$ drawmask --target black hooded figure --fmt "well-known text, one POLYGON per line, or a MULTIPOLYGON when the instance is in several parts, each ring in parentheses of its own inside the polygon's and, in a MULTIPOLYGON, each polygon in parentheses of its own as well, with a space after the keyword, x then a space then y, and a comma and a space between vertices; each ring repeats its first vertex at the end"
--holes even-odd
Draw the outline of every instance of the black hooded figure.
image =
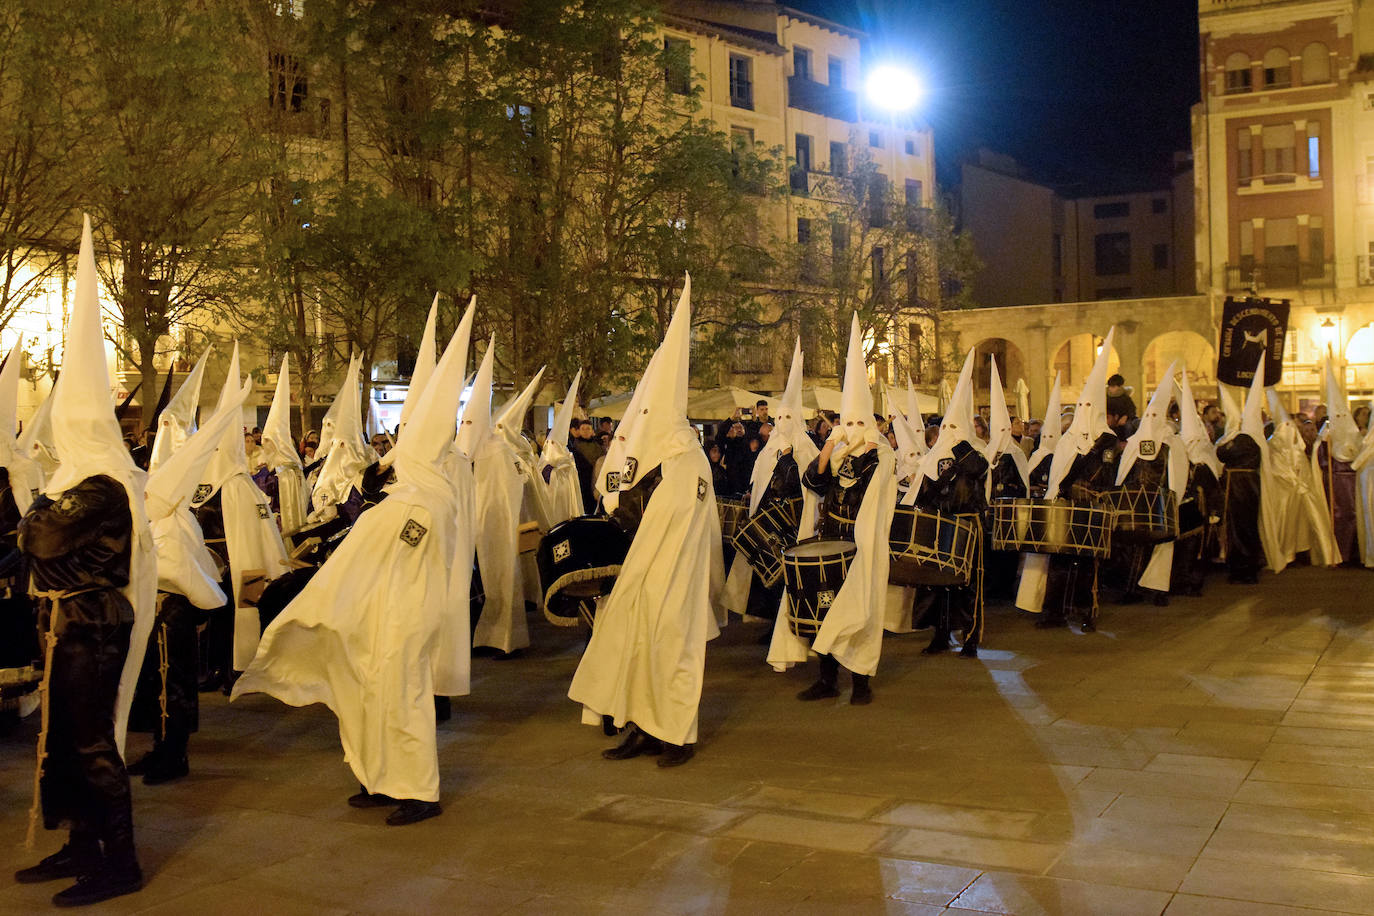
POLYGON ((1261 446, 1248 434, 1242 432, 1216 447, 1217 455, 1224 466, 1221 485, 1222 513, 1228 577, 1232 583, 1253 584, 1258 583, 1258 574, 1265 562, 1260 533, 1261 478, 1261 446))
MULTIPOLYGON (((955 442, 949 462, 942 461, 937 479, 923 481, 915 502, 919 508, 948 517, 960 516, 975 522, 977 538, 984 539, 983 518, 986 509, 985 480, 990 466, 984 455, 967 440, 955 442)), ((932 601, 922 611, 920 607, 912 625, 917 629, 933 628, 932 640, 923 653, 934 654, 948 651, 953 631, 963 631, 964 639, 961 655, 976 658, 984 623, 982 595, 983 561, 985 554, 981 544, 975 550, 975 560, 974 581, 968 586, 935 587, 932 601)), ((1019 477, 1013 464, 1012 472, 1019 486, 1019 477)))

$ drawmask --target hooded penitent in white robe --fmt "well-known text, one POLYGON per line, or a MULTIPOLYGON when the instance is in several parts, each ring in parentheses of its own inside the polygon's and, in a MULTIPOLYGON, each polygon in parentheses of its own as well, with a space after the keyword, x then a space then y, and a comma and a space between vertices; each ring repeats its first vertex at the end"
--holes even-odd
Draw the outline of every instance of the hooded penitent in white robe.
POLYGON ((228 430, 241 429, 242 407, 254 389, 250 378, 237 395, 221 405, 208 421, 162 460, 158 467, 149 472, 146 490, 146 503, 157 554, 159 590, 184 596, 194 606, 208 611, 223 607, 228 598, 221 589, 218 559, 206 546, 201 527, 191 510, 191 501, 208 465, 228 430))
POLYGON ((53 434, 51 414, 54 402, 50 391, 30 419, 17 439, 17 453, 22 460, 16 465, 22 476, 16 480, 15 467, 11 469, 11 483, 17 487, 21 484, 34 496, 43 491, 47 480, 55 473, 59 463, 53 434))
POLYGON ((538 480, 543 481, 543 472, 547 470, 548 477, 545 483, 547 512, 550 527, 571 518, 582 515, 584 506, 575 461, 567 444, 571 424, 576 406, 580 374, 580 368, 573 378, 563 402, 556 414, 555 422, 546 439, 539 463, 541 470, 538 480))
MULTIPOLYGON (((1059 496, 1060 486, 1078 456, 1088 453, 1101 435, 1110 431, 1105 416, 1106 381, 1115 327, 1109 330, 1080 392, 1071 424, 1062 434, 1057 430, 1060 422, 1057 412, 1047 411, 1047 416, 1042 424, 1041 443, 1030 459, 1029 466, 1032 472, 1037 471, 1047 454, 1050 461, 1045 498, 1053 499, 1059 496)), ((1051 555, 1042 553, 1027 553, 1022 556, 1015 606, 1032 613, 1041 613, 1049 577, 1051 555)), ((1051 397, 1050 409, 1056 408, 1060 389, 1058 376, 1051 397)))
MULTIPOLYGON (((750 518, 757 514, 780 457, 788 452, 795 461, 800 475, 820 452, 806 431, 802 413, 803 361, 800 338, 795 343, 788 379, 770 437, 758 452, 752 472, 748 511, 750 518)), ((742 615, 746 613, 754 572, 742 553, 737 551, 728 574, 721 600, 725 607, 742 615)), ((805 529, 808 537, 813 531, 819 499, 813 491, 802 486, 802 508, 798 529, 805 529)))
POLYGON ((309 495, 306 488, 303 465, 295 447, 290 428, 290 416, 291 385, 289 369, 289 355, 283 355, 276 388, 262 434, 262 451, 266 465, 276 474, 282 533, 289 535, 297 531, 305 524, 309 506, 309 495))
POLYGON ((294 707, 323 702, 337 715, 346 762, 367 792, 432 802, 440 797, 433 695, 441 689, 434 673, 446 617, 453 614, 450 569, 457 553, 457 508, 454 488, 443 469, 452 446, 466 349, 456 338, 466 331, 460 326, 415 407, 396 449, 396 480, 381 503, 361 515, 340 546, 300 594, 265 631, 257 656, 234 687, 233 696, 263 691, 294 707))
MULTIPOLYGON (((249 476, 241 422, 225 431, 205 472, 205 478, 194 497, 192 506, 200 506, 219 492, 230 571, 230 583, 234 600, 234 635, 231 664, 235 670, 242 670, 253 658, 260 634, 260 620, 256 606, 242 606, 241 597, 244 571, 261 569, 269 582, 291 568, 268 498, 249 476)), ((216 412, 241 395, 238 346, 236 342, 216 412)))
MULTIPOLYGON (((529 646, 530 642, 524 603, 524 590, 517 539, 525 480, 516 453, 502 432, 491 423, 488 434, 476 444, 473 471, 476 489, 476 555, 485 597, 481 613, 473 633, 473 646, 486 646, 509 652, 529 646)), ((463 414, 482 409, 477 390, 485 373, 489 380, 496 338, 492 335, 470 400, 463 414)))
POLYGON ((315 455, 324 458, 311 493, 312 510, 309 517, 312 522, 327 521, 336 516, 338 505, 347 501, 354 489, 361 489, 362 476, 368 467, 378 460, 376 452, 368 442, 363 430, 361 408, 361 361, 354 359, 331 408, 333 419, 327 415, 322 424, 320 450, 315 455))
POLYGON ((991 360, 989 440, 983 450, 990 469, 985 479, 985 497, 992 499, 993 472, 1002 455, 1011 455, 1024 490, 1029 490, 1029 464, 1027 456, 1012 436, 1012 426, 998 367, 995 359, 991 360))
MULTIPOLYGON (((626 443, 640 415, 640 401, 643 397, 642 384, 634 389, 623 416, 616 428, 601 464, 601 469, 594 483, 594 492, 601 498, 602 506, 607 513, 613 512, 618 504, 619 483, 626 456, 626 443)), ((658 354, 656 350, 644 372, 644 377, 648 377, 658 354)))
MULTIPOLYGON (((1136 432, 1126 441, 1118 467, 1116 486, 1123 486, 1136 462, 1156 462, 1167 451, 1167 466, 1163 474, 1163 482, 1174 494, 1176 499, 1181 499, 1187 486, 1189 464, 1186 447, 1168 420, 1168 406, 1173 397, 1177 362, 1170 364, 1147 405, 1136 432)), ((1175 542, 1171 540, 1155 545, 1149 561, 1138 580, 1140 587, 1162 592, 1169 592, 1175 542)))
POLYGON ((1357 520, 1361 563, 1367 567, 1374 567, 1374 422, 1371 422, 1363 438, 1360 451, 1351 463, 1352 468, 1357 474, 1357 501, 1358 513, 1357 520))
POLYGON ((157 569, 153 538, 146 513, 144 491, 147 476, 133 464, 115 416, 105 352, 90 220, 84 217, 72 310, 64 343, 64 368, 49 398, 52 442, 61 463, 46 482, 45 492, 52 500, 89 477, 105 475, 120 483, 128 495, 132 524, 130 547, 129 585, 120 590, 132 606, 135 618, 115 704, 114 732, 118 749, 123 756, 129 712, 156 611, 157 569))
MULTIPOLYGON (((1309 550, 1312 566, 1334 565, 1340 562, 1331 520, 1318 473, 1308 459, 1300 430, 1288 414, 1273 388, 1265 391, 1274 428, 1267 445, 1267 469, 1262 480, 1262 501, 1265 527, 1276 544, 1276 554, 1268 557, 1271 570, 1277 573, 1293 562, 1298 551, 1309 550)), ((1270 545, 1266 544, 1266 555, 1270 552, 1270 545)))
POLYGON ((1328 353, 1323 366, 1325 397, 1329 412, 1311 452, 1312 480, 1318 495, 1332 521, 1333 545, 1338 553, 1329 559, 1332 563, 1355 562, 1361 552, 1360 540, 1361 515, 1357 473, 1350 465, 1360 453, 1362 446, 1361 435, 1349 409, 1349 400, 1334 356, 1328 353))
POLYGON ((207 347, 191 371, 157 418, 157 430, 149 462, 149 472, 153 471, 176 451, 196 429, 196 415, 199 404, 205 369, 212 348, 207 347))
POLYGON ((620 484, 623 493, 657 469, 662 475, 648 502, 612 592, 599 604, 591 638, 572 682, 568 697, 584 706, 583 722, 598 725, 608 715, 618 727, 632 721, 644 732, 671 745, 695 743, 707 642, 719 633, 713 608, 723 576, 720 527, 708 461, 687 418, 688 368, 691 335, 690 282, 688 278, 666 335, 636 391, 638 416, 626 445, 620 484))
POLYGON ((42 473, 36 462, 24 453, 16 437, 18 386, 20 367, 23 358, 22 341, 18 341, 10 352, 0 373, 0 467, 4 467, 8 474, 14 500, 21 515, 27 511, 42 484, 42 473))
POLYGON ((832 433, 831 469, 837 469, 846 456, 864 453, 870 445, 875 447, 879 459, 860 504, 853 535, 856 551, 844 580, 811 645, 793 633, 788 623, 790 601, 785 592, 766 660, 778 672, 808 659, 808 651, 830 655, 854 674, 870 676, 877 672, 887 606, 887 590, 890 561, 889 539, 896 502, 895 456, 885 439, 875 430, 872 393, 869 388, 857 314, 852 317, 842 395, 840 423, 832 433))
MULTIPOLYGON (((505 404, 493 422, 495 433, 505 439, 511 450, 522 480, 522 496, 518 512, 519 524, 535 523, 542 534, 552 527, 548 490, 540 472, 540 459, 531 440, 523 434, 524 421, 542 384, 545 368, 541 368, 520 393, 505 404)), ((534 551, 519 554, 518 564, 523 600, 542 608, 544 590, 541 585, 534 551)))

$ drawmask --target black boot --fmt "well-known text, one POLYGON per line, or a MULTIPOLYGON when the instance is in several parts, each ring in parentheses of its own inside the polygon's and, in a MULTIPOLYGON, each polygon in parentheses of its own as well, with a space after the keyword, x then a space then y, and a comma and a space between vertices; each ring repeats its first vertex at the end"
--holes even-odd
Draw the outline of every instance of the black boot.
POLYGON ((46 857, 35 865, 15 872, 15 881, 22 884, 41 883, 54 880, 78 877, 98 871, 102 861, 102 854, 98 843, 92 836, 83 836, 73 831, 67 843, 58 851, 46 857))
POLYGON ((395 805, 401 801, 385 794, 367 792, 366 787, 360 786, 360 792, 348 798, 348 805, 357 808, 368 808, 395 805))
POLYGON ((136 861, 118 868, 109 864, 90 875, 80 877, 76 884, 54 895, 51 902, 58 907, 71 907, 88 905, 136 892, 143 887, 143 878, 141 870, 136 861))
POLYGON ((174 781, 183 778, 189 774, 189 765, 188 758, 185 752, 171 752, 165 749, 163 753, 158 755, 146 768, 142 780, 145 785, 154 786, 174 781))
POLYGON ((603 734, 608 737, 614 737, 618 732, 618 728, 614 725, 614 720, 612 716, 603 715, 601 718, 603 731, 603 734))
POLYGON ((428 802, 410 799, 400 801, 400 806, 386 818, 386 823, 391 826, 402 826, 412 824, 442 814, 442 808, 438 802, 428 802))
POLYGON ((664 743, 664 752, 657 762, 657 766, 664 768, 676 767, 686 763, 694 756, 694 745, 690 744, 680 745, 668 744, 664 743))
POLYGON ((602 754, 603 758, 610 760, 619 760, 628 759, 642 755, 656 755, 662 752, 664 748, 662 741, 645 733, 636 725, 630 723, 625 737, 617 747, 604 750, 602 754))
POLYGON ((943 653, 949 651, 950 647, 950 631, 939 627, 936 627, 930 643, 926 648, 922 650, 922 654, 927 655, 934 655, 943 653))
POLYGON ((969 639, 966 634, 964 643, 960 651, 960 656, 964 658, 978 658, 978 639, 969 639))
POLYGON ((850 701, 851 705, 869 705, 873 700, 873 694, 870 684, 870 676, 855 673, 852 674, 853 688, 850 701))
POLYGON ((838 674, 839 663, 833 656, 822 653, 819 657, 820 663, 820 677, 814 684, 797 694, 797 699, 803 701, 813 701, 832 698, 839 696, 839 691, 836 685, 838 674))

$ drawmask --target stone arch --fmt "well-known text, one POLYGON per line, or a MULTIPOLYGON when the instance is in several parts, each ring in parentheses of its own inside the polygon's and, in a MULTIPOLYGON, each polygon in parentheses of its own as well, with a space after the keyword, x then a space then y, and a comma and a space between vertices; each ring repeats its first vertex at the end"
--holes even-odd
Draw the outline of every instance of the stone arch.
POLYGON ((1213 342, 1192 330, 1171 330, 1157 335, 1149 341, 1143 352, 1141 374, 1138 391, 1143 395, 1142 404, 1153 392, 1171 361, 1178 360, 1185 366, 1194 395, 1198 398, 1211 398, 1216 396, 1216 351, 1213 342))
POLYGON ((975 389, 987 392, 990 379, 990 362, 995 359, 1004 387, 1009 389, 1015 385, 1016 379, 1025 377, 1027 364, 1024 353, 1017 344, 1006 338, 989 336, 979 340, 975 346, 974 383, 975 389))
MULTIPOLYGON (((1089 332, 1080 332, 1065 339, 1056 347, 1049 367, 1051 377, 1056 372, 1060 372, 1062 402, 1066 405, 1073 404, 1095 362, 1098 349, 1103 341, 1102 336, 1089 332)), ((1114 342, 1108 361, 1108 375, 1122 371, 1120 353, 1114 342)))

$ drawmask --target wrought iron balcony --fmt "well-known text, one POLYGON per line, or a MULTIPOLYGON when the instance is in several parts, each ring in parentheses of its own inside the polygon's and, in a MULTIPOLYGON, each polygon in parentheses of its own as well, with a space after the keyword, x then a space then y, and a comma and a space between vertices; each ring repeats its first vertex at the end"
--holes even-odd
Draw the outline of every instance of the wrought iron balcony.
POLYGON ((1231 264, 1226 265, 1226 290, 1317 288, 1335 286, 1334 262, 1330 261, 1317 262, 1278 263, 1270 264, 1259 263, 1231 264))

